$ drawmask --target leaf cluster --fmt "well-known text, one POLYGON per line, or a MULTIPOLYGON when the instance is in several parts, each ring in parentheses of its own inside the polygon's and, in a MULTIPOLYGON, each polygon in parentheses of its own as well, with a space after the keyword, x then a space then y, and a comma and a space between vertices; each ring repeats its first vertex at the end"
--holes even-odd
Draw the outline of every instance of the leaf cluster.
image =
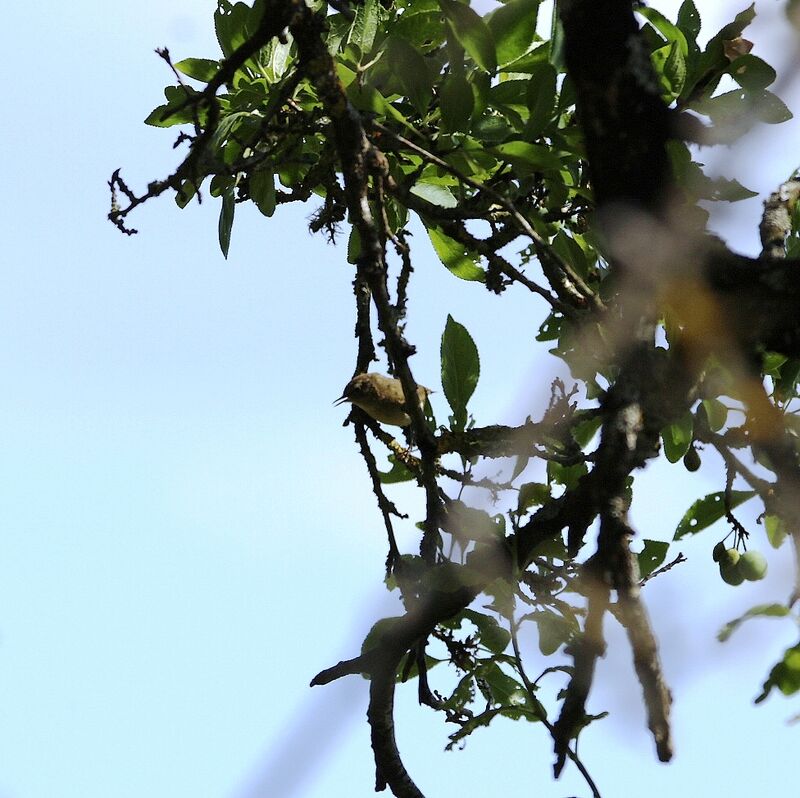
MULTIPOLYGON (((190 146, 187 160, 153 195, 170 186, 181 209, 206 192, 221 201, 218 232, 221 251, 228 257, 237 203, 251 202, 268 218, 289 202, 316 203, 310 227, 336 241, 347 222, 346 260, 355 266, 357 294, 373 296, 389 365, 409 392, 411 346, 403 339, 406 291, 412 270, 411 233, 422 226, 433 254, 450 273, 499 294, 512 286, 545 303, 535 339, 566 364, 576 387, 555 380, 546 413, 515 428, 479 424, 470 404, 481 380, 478 347, 466 327, 449 315, 440 342, 442 392, 450 413, 439 428, 429 405, 426 426, 413 420, 405 448, 375 424, 372 433, 388 449, 389 468, 381 473, 370 453, 365 457, 389 536, 388 585, 400 590, 410 615, 378 622, 367 637, 356 669, 375 679, 375 658, 401 637, 407 644, 391 672, 399 680, 418 678, 421 696, 459 728, 449 737, 451 747, 499 717, 547 723, 562 759, 576 733, 595 718, 583 713, 551 725, 538 695, 540 677, 555 672, 579 683, 602 647, 592 636, 592 606, 630 623, 639 586, 682 560, 665 565, 672 544, 725 520, 737 555, 751 535, 733 513, 746 500, 760 501, 767 540, 777 549, 788 534, 790 511, 774 489, 782 473, 798 458, 800 357, 759 344, 733 357, 714 297, 686 273, 658 289, 646 326, 651 335, 635 370, 626 364, 618 338, 625 324, 618 252, 595 219, 595 187, 576 85, 567 69, 566 31, 557 10, 545 21, 539 0, 509 0, 485 14, 458 0, 365 0, 353 8, 339 3, 302 6, 310 17, 249 50, 273 4, 219 1, 214 20, 222 58, 187 58, 172 65, 177 81, 144 122, 155 127, 185 126, 177 143, 190 146), (625 516, 634 496, 634 470, 658 455, 695 473, 712 451, 726 467, 719 489, 691 503, 669 542, 645 538, 640 552, 618 571, 613 586, 604 581, 603 556, 621 563, 629 552, 608 550, 633 535, 625 516), (382 491, 391 485, 414 481, 427 493, 420 556, 397 551, 391 517, 400 515, 382 491), (517 636, 534 629, 544 658, 567 652, 574 664, 550 666, 534 681, 526 673, 517 636), (433 598, 467 598, 415 637, 407 631, 413 611, 433 598), (634 380, 648 414, 638 427, 618 413, 634 380), (454 687, 441 692, 428 688, 427 672, 445 661, 459 674, 454 687), (585 535, 596 518, 601 518, 597 553, 586 557, 585 535), (495 512, 468 504, 466 488, 483 489, 495 512), (309 30, 322 41, 323 54, 307 58, 309 30), (388 273, 398 265, 395 302, 390 302, 388 273), (500 476, 483 476, 494 460, 500 476), (789 449, 770 443, 788 435, 789 449)), ((782 123, 791 113, 769 89, 777 75, 742 35, 756 13, 750 5, 700 47, 701 16, 692 0, 684 0, 674 21, 649 6, 637 5, 640 42, 656 91, 677 132, 666 148, 686 238, 703 238, 707 211, 698 201, 739 201, 755 195, 733 178, 710 178, 679 130, 691 130, 702 144, 731 143, 758 123, 782 123)), ((774 668, 763 689, 790 693, 800 689, 797 647, 774 668)), ((365 369, 373 352, 370 307, 358 306, 359 368, 365 369)), ((800 204, 794 203, 785 247, 790 257, 800 254, 800 204)), ((754 608, 748 616, 779 615, 775 610, 754 608)), ((118 223, 128 211, 116 207, 111 214, 118 223)))

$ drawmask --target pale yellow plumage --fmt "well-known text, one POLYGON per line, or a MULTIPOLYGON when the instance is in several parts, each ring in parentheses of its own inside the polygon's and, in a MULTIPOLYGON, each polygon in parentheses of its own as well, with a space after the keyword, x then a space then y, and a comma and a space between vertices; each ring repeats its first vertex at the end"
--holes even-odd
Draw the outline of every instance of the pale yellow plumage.
MULTIPOLYGON (((400 380, 376 373, 364 373, 355 376, 345 387, 342 397, 336 403, 348 401, 362 409, 375 420, 381 423, 403 427, 408 426, 411 420, 405 408, 405 398, 400 380)), ((419 405, 423 407, 427 397, 432 391, 424 386, 418 385, 417 390, 419 405)))

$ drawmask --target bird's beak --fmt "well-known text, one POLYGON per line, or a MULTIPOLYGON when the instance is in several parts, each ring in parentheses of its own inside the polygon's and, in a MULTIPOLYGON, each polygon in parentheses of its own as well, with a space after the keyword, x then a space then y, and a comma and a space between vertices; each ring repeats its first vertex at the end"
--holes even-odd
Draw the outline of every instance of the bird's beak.
POLYGON ((337 406, 349 400, 346 396, 343 395, 343 396, 333 402, 333 406, 337 406))

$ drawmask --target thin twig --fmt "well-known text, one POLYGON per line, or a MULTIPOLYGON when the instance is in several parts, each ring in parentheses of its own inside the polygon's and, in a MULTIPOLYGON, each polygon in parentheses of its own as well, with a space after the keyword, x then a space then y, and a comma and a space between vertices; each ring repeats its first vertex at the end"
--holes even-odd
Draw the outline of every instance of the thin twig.
POLYGON ((407 518, 407 516, 399 512, 393 502, 388 499, 383 491, 375 458, 370 449, 363 424, 356 422, 354 426, 355 436, 372 482, 373 491, 377 499, 379 508, 382 514, 387 534, 389 548, 386 560, 386 577, 392 573, 400 555, 395 536, 391 519, 392 515, 401 518, 407 518))
POLYGON ((642 586, 647 582, 660 575, 667 572, 676 566, 687 561, 687 559, 680 551, 677 556, 671 562, 656 569, 640 580, 639 585, 642 586))
MULTIPOLYGON (((464 184, 483 192, 504 208, 513 218, 521 230, 537 246, 537 254, 548 258, 557 265, 560 271, 578 291, 578 295, 583 303, 587 303, 597 310, 604 309, 602 301, 596 295, 574 271, 571 266, 553 252, 550 248, 548 242, 539 235, 511 201, 501 193, 481 182, 468 177, 439 157, 401 135, 372 120, 371 125, 382 133, 390 136, 425 159, 451 174, 464 184)), ((571 286, 564 285, 568 292, 572 292, 571 286)))
MULTIPOLYGON (((536 687, 528 677, 523 664, 518 639, 518 625, 516 619, 511 617, 510 624, 511 639, 516 662, 517 668, 530 699, 539 714, 539 718, 555 742, 556 737, 555 726, 548 720, 545 709, 535 694, 536 687)), ((593 798, 602 798, 600 792, 591 776, 575 750, 567 744, 565 754, 573 762, 585 780, 592 793, 593 798)))

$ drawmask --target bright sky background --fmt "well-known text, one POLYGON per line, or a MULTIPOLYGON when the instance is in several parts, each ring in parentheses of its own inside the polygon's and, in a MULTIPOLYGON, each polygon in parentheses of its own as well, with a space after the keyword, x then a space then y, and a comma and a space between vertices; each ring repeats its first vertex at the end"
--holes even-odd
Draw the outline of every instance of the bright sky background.
MULTIPOLYGON (((152 49, 167 44, 175 58, 216 57, 211 0, 136 0, 127 4, 77 0, 69 4, 6 3, 0 41, 6 83, 0 157, 3 253, 0 286, 0 798, 349 798, 372 795, 373 769, 366 722, 366 683, 355 677, 312 691, 306 685, 317 671, 353 654, 373 620, 398 610, 381 586, 385 544, 380 518, 342 409, 330 406, 353 370, 351 273, 342 251, 306 234, 307 208, 283 208, 271 221, 240 205, 227 263, 218 252, 215 201, 180 212, 168 197, 148 205, 132 219, 141 235, 126 239, 107 223, 109 173, 118 166, 136 189, 174 167, 173 134, 141 125, 171 77, 152 49)), ((649 585, 645 592, 675 695, 676 761, 667 767, 656 762, 626 644, 612 627, 610 652, 599 670, 590 710, 612 715, 583 735, 580 753, 605 796, 648 796, 780 794, 794 778, 799 729, 784 724, 800 705, 774 697, 757 709, 750 705, 767 671, 797 633, 787 621, 758 621, 723 646, 714 639, 717 628, 755 603, 786 600, 791 584, 788 549, 773 558, 768 580, 734 590, 720 583, 709 551, 721 534, 713 532, 680 547, 691 561, 649 585)), ((482 356, 482 375, 472 408, 479 424, 541 415, 556 362, 534 358, 532 338, 545 309, 516 289, 498 299, 446 273, 417 236, 420 258, 412 285, 408 334, 420 350, 412 365, 419 380, 438 389, 438 341, 449 311, 472 332, 482 356)), ((408 768, 429 797, 490 794, 552 798, 589 793, 572 769, 553 784, 551 744, 542 727, 504 722, 473 735, 463 752, 443 753, 448 728, 434 712, 416 707, 411 684, 398 690, 398 740, 408 768)), ((754 254, 761 200, 798 165, 798 124, 761 130, 725 156, 725 172, 762 194, 716 218, 735 247, 754 254)), ((724 486, 712 457, 693 481, 679 466, 642 475, 633 517, 643 536, 667 539, 693 498, 724 486)), ((746 34, 770 63, 790 62, 792 40, 775 32, 783 3, 761 0, 764 16, 746 34)), ((733 16, 728 3, 700 2, 711 33, 733 16)), ((419 508, 408 490, 397 490, 398 501, 419 508)), ((800 111, 797 86, 782 93, 800 111)), ((440 392, 433 405, 442 419, 447 413, 440 392)), ((531 671, 542 665, 531 640, 531 671)))

